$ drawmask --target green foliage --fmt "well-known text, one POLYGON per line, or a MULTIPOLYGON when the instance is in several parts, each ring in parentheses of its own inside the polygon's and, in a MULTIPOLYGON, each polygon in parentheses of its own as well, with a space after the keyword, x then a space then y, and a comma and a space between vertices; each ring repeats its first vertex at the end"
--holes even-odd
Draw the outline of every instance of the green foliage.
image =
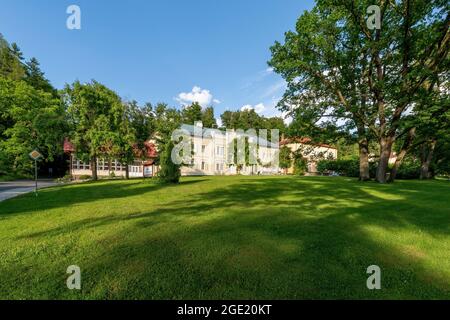
POLYGON ((221 116, 222 124, 225 129, 244 129, 242 130, 254 129, 258 131, 260 129, 268 129, 268 138, 270 138, 270 129, 279 129, 280 135, 286 132, 286 127, 282 118, 277 117, 267 118, 263 116, 258 115, 253 109, 232 112, 234 111, 225 111, 221 116))
POLYGON ((26 63, 26 82, 38 90, 42 90, 46 92, 51 93, 56 97, 58 96, 57 90, 55 89, 45 77, 44 72, 41 71, 39 61, 35 58, 31 58, 29 62, 26 63))
MULTIPOLYGON (((288 89, 279 104, 281 111, 290 113, 294 119, 290 128, 297 135, 306 135, 315 140, 328 141, 341 135, 356 135, 355 141, 362 142, 373 139, 380 142, 381 149, 377 180, 385 183, 389 156, 393 143, 400 134, 407 110, 422 105, 429 115, 432 108, 423 100, 435 100, 431 88, 434 83, 441 84, 443 79, 448 78, 449 55, 448 28, 449 15, 448 0, 382 1, 381 29, 377 31, 369 30, 365 23, 368 6, 375 4, 370 0, 318 0, 313 9, 304 12, 298 19, 295 30, 286 32, 284 43, 277 42, 271 47, 272 55, 269 65, 286 80, 288 89)), ((439 127, 449 122, 437 120, 439 127)))
POLYGON ((180 166, 176 164, 174 164, 171 158, 172 149, 174 148, 174 144, 172 141, 168 141, 164 147, 164 149, 160 157, 160 165, 161 167, 159 173, 158 173, 160 181, 167 183, 178 183, 181 175, 180 166))
MULTIPOLYGON (((317 167, 317 171, 321 174, 327 175, 333 172, 343 176, 359 178, 359 160, 355 158, 354 159, 326 160, 319 160, 317 167)), ((375 177, 376 170, 377 166, 377 163, 371 162, 369 164, 369 169, 370 177, 375 177)))
POLYGON ((55 181, 59 183, 67 183, 71 182, 72 178, 72 176, 70 175, 66 175, 63 177, 59 178, 58 177, 55 181))
POLYGON ((280 148, 279 157, 279 167, 283 169, 287 169, 291 167, 292 163, 292 153, 290 148, 286 146, 284 146, 280 148))
POLYGON ((338 173, 339 175, 351 177, 359 177, 359 162, 356 158, 352 160, 321 160, 318 162, 317 169, 320 174, 328 174, 332 172, 338 173))
POLYGON ((0 76, 5 77, 11 80, 23 80, 26 75, 26 70, 21 60, 23 59, 20 49, 14 43, 11 47, 8 42, 3 38, 2 34, 0 34, 0 76))
POLYGON ((208 107, 203 109, 199 103, 195 102, 192 105, 183 107, 181 114, 182 122, 185 124, 194 125, 197 121, 201 121, 203 123, 203 127, 208 128, 216 128, 217 126, 216 120, 214 116, 214 107, 208 107))
POLYGON ((202 113, 202 117, 201 119, 204 127, 207 128, 217 128, 217 125, 216 120, 214 114, 214 108, 212 107, 207 107, 202 113))
POLYGON ((62 154, 62 145, 66 128, 64 116, 64 110, 59 99, 55 99, 53 95, 32 87, 24 81, 17 81, 0 77, 0 118, 3 123, 3 131, 0 133, 3 138, 0 142, 0 165, 4 167, 2 170, 17 174, 27 174, 32 172, 33 164, 27 155, 34 149, 38 149, 44 156, 44 160, 50 162, 58 155, 62 154))
POLYGON ((25 63, 23 55, 18 45, 14 43, 10 45, 0 34, 0 174, 6 174, 16 176, 28 176, 32 170, 32 163, 27 155, 34 149, 38 149, 44 156, 44 161, 51 162, 62 153, 62 143, 67 127, 65 122, 64 109, 61 103, 57 92, 45 78, 44 73, 40 70, 38 61, 34 58, 25 63))
POLYGON ((307 170, 307 160, 302 156, 301 152, 294 152, 293 156, 294 174, 295 175, 300 175, 300 176, 305 174, 307 170))
POLYGON ((242 170, 244 165, 248 166, 252 165, 252 171, 254 163, 250 163, 255 161, 260 164, 260 160, 258 156, 259 145, 255 145, 255 147, 250 148, 249 137, 245 136, 240 136, 230 141, 228 146, 229 150, 233 150, 233 159, 228 159, 235 167, 238 175, 242 170), (238 144, 244 143, 244 148, 238 148, 238 144), (244 159, 244 163, 239 163, 239 159, 244 159))
MULTIPOLYGON (((110 158, 115 157, 128 158, 130 153, 130 144, 134 137, 133 133, 125 116, 125 108, 120 98, 116 93, 105 86, 95 81, 90 83, 82 84, 77 80, 74 84, 66 86, 63 92, 63 97, 67 107, 68 120, 71 132, 71 140, 75 147, 77 153, 77 157, 87 162, 91 159, 95 159, 100 156, 104 156, 110 158)), ((97 177, 94 167, 92 168, 94 181, 97 177)))
POLYGON ((182 118, 181 114, 178 110, 174 108, 170 108, 167 104, 163 103, 158 103, 155 107, 155 129, 156 137, 158 142, 159 150, 161 153, 166 142, 168 142, 171 138, 172 132, 180 127, 182 123, 182 118))
POLYGON ((397 175, 396 174, 397 179, 419 179, 420 175, 421 165, 420 161, 411 159, 407 159, 405 162, 404 160, 398 170, 397 175))
POLYGON ((199 103, 195 102, 191 106, 187 106, 183 107, 183 109, 181 113, 183 123, 194 125, 195 122, 200 121, 202 120, 202 116, 203 116, 202 112, 202 108, 199 103))

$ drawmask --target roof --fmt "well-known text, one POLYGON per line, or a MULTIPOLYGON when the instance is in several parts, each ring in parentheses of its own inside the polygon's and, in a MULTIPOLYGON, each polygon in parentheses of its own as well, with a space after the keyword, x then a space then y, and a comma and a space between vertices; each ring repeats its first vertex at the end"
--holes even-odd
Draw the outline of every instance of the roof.
POLYGON ((65 137, 64 142, 63 148, 65 153, 70 153, 75 152, 75 148, 73 144, 72 144, 67 137, 66 139, 65 137))
POLYGON ((294 138, 289 138, 285 139, 280 142, 280 145, 295 144, 295 143, 302 144, 306 144, 332 149, 337 149, 336 147, 326 144, 320 143, 316 143, 312 142, 312 139, 307 137, 292 137, 294 138))
POLYGON ((137 144, 134 145, 133 148, 134 153, 136 157, 141 158, 143 157, 143 152, 145 152, 145 154, 144 158, 148 159, 152 159, 157 157, 158 155, 157 149, 154 143, 150 142, 146 142, 145 141, 144 146, 145 151, 138 148, 137 144))

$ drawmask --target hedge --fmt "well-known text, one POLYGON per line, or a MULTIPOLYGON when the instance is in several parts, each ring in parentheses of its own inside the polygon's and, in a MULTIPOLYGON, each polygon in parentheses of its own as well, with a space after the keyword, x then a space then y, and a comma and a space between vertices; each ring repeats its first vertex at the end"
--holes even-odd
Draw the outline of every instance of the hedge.
MULTIPOLYGON (((359 159, 353 159, 351 160, 322 160, 318 162, 317 170, 320 174, 324 174, 328 172, 335 172, 342 176, 355 177, 359 177, 359 159)), ((418 179, 420 176, 420 161, 406 161, 402 163, 402 164, 397 173, 396 179, 418 179)), ((375 177, 377 167, 377 163, 369 163, 369 170, 371 178, 375 177)))

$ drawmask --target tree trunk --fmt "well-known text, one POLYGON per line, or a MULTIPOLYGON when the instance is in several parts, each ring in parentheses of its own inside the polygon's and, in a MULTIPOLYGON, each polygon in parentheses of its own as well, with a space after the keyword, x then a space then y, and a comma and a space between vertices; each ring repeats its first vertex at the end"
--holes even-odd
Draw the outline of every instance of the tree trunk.
POLYGON ((389 182, 394 182, 399 168, 403 162, 404 158, 409 150, 415 137, 416 128, 415 127, 410 129, 401 150, 398 155, 395 163, 391 171, 389 178, 389 182))
POLYGON ((359 147, 360 165, 359 176, 359 180, 362 181, 366 181, 370 180, 369 163, 369 149, 368 142, 367 138, 363 138, 358 141, 359 147))
POLYGON ((387 181, 387 174, 392 147, 394 139, 391 135, 386 137, 382 137, 380 140, 380 155, 379 162, 376 174, 376 178, 377 182, 382 183, 386 183, 387 181))
POLYGON ((127 162, 126 166, 125 175, 126 180, 129 180, 129 166, 127 162))
POLYGON ((436 144, 436 140, 432 140, 430 143, 428 154, 425 154, 422 158, 422 163, 421 168, 420 179, 430 179, 431 177, 430 170, 429 172, 431 162, 433 157, 434 151, 436 144))
POLYGON ((91 164, 92 178, 95 182, 96 181, 98 180, 97 169, 97 158, 98 157, 94 156, 91 161, 91 164))

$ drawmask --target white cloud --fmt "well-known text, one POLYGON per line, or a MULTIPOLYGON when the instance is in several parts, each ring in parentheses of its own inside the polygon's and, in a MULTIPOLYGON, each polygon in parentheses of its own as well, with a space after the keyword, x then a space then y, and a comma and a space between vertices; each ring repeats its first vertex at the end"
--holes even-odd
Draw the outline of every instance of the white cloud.
POLYGON ((245 105, 241 108, 241 111, 248 111, 253 110, 257 113, 259 114, 263 112, 266 108, 263 103, 256 104, 258 105, 253 106, 249 104, 245 105))
POLYGON ((254 108, 254 109, 256 113, 260 113, 264 111, 266 109, 263 103, 259 103, 261 104, 257 104, 254 108))
POLYGON ((213 95, 211 94, 209 90, 200 88, 199 86, 194 86, 191 92, 184 92, 180 93, 176 99, 176 100, 184 106, 189 105, 190 105, 195 102, 198 102, 202 107, 206 107, 211 105, 212 103, 219 104, 220 102, 219 100, 215 99, 213 99, 213 95))
POLYGON ((248 111, 253 110, 253 109, 252 105, 244 105, 241 109, 241 111, 248 111))

